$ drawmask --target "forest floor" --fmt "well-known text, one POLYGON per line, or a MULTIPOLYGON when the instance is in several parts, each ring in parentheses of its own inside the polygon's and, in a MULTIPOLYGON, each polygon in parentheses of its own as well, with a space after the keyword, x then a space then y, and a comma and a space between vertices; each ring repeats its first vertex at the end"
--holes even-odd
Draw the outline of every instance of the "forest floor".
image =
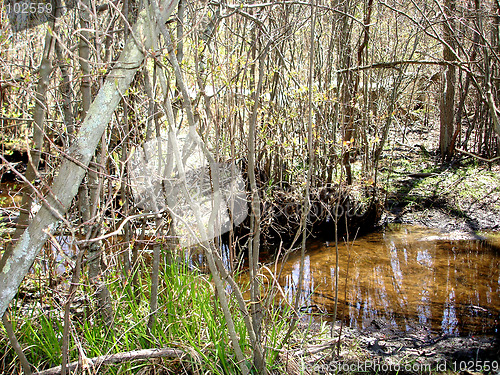
MULTIPOLYGON (((338 352, 337 339, 332 340, 330 324, 304 324, 299 328, 300 338, 296 337, 298 349, 294 352, 281 355, 281 359, 286 365, 290 374, 351 374, 366 373, 389 374, 428 374, 435 373, 458 374, 500 374, 500 359, 499 337, 484 336, 454 337, 443 335, 432 335, 423 328, 402 332, 383 322, 377 320, 364 330, 359 330, 343 327, 340 343, 340 352, 338 352)), ((335 335, 340 331, 340 327, 335 325, 335 335)))
POLYGON ((398 142, 382 163, 380 182, 384 184, 387 191, 386 210, 382 223, 398 223, 422 225, 442 232, 444 239, 477 239, 483 232, 500 231, 500 163, 486 163, 462 154, 458 153, 452 161, 443 165, 436 153, 438 136, 435 132, 417 128, 407 135, 405 143, 398 142))

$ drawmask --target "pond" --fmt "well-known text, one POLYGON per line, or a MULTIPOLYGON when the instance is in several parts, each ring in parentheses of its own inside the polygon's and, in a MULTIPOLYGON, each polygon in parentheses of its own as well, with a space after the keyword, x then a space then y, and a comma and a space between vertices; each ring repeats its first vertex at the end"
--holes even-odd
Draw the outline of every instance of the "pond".
MULTIPOLYGON (((343 318, 345 323, 353 328, 365 328, 378 319, 400 330, 425 329, 437 334, 460 335, 500 333, 500 257, 498 244, 479 240, 440 240, 437 233, 425 228, 410 226, 392 226, 382 231, 363 236, 350 245, 339 244, 339 258, 338 319, 343 318), (346 272, 349 263, 349 270, 346 285, 346 272)), ((335 282, 335 245, 317 241, 309 241, 305 261, 301 305, 304 312, 323 312, 329 318, 334 310, 335 282)), ((290 303, 299 287, 300 251, 288 258, 278 279, 290 303)))

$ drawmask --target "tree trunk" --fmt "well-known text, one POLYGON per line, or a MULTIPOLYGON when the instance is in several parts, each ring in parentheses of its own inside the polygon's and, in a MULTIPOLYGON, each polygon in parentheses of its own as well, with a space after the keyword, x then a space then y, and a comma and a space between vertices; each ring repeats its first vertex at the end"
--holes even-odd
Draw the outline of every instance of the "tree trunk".
POLYGON ((342 163, 345 169, 346 175, 346 181, 348 185, 352 185, 352 174, 350 161, 351 153, 350 149, 353 144, 355 135, 355 128, 353 98, 355 97, 355 93, 353 72, 348 70, 352 65, 352 54, 351 41, 352 21, 348 16, 351 6, 350 0, 345 0, 343 7, 342 27, 339 42, 339 68, 346 70, 340 76, 338 82, 342 82, 339 87, 340 93, 340 100, 342 111, 342 122, 343 142, 346 147, 343 151, 342 159, 342 163))
MULTIPOLYGON (((251 235, 248 247, 249 255, 249 261, 251 296, 251 311, 253 326, 257 343, 261 342, 261 328, 263 316, 260 292, 259 271, 259 264, 261 213, 261 203, 255 174, 256 162, 256 129, 259 106, 259 98, 262 88, 263 82, 265 61, 267 57, 267 46, 258 60, 259 64, 258 81, 254 94, 254 104, 249 125, 248 140, 248 170, 247 172, 250 183, 251 191, 251 235)), ((264 357, 258 356, 254 356, 254 365, 259 374, 265 374, 266 370, 264 357)))
MULTIPOLYGON (((440 105, 440 151, 442 159, 450 159, 453 153, 453 148, 454 112, 454 106, 456 78, 456 67, 452 65, 448 65, 444 75, 443 90, 443 94, 440 105)), ((444 0, 444 7, 443 40, 447 43, 443 47, 443 60, 452 62, 455 58, 454 49, 454 34, 455 24, 453 18, 455 7, 455 0, 444 0)))

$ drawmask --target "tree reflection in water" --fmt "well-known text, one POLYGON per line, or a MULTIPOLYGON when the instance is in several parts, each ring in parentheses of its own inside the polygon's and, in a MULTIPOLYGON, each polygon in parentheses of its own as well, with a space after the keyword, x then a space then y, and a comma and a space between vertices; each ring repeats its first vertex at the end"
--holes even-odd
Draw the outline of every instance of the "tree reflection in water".
MULTIPOLYGON (((400 226, 360 238, 350 247, 351 255, 345 314, 345 319, 352 327, 365 328, 375 319, 384 319, 388 324, 403 330, 415 328, 424 328, 434 332, 452 335, 463 335, 476 333, 493 333, 498 331, 500 304, 500 257, 492 247, 483 241, 447 241, 438 239, 435 232, 425 228, 410 226, 400 226)), ((335 248, 318 241, 309 242, 305 263, 302 301, 303 311, 311 311, 313 305, 321 311, 332 312, 334 303, 335 258, 335 248)), ((297 289, 300 258, 298 254, 293 254, 285 265, 280 281, 290 302, 297 289)), ((348 247, 342 243, 339 247, 340 271, 339 302, 344 304, 345 273, 348 260, 348 247)))

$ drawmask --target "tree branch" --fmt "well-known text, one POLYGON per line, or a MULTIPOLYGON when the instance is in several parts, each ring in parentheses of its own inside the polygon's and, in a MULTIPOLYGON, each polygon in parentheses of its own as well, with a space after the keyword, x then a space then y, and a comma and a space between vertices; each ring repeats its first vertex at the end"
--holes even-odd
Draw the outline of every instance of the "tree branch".
MULTIPOLYGON (((110 355, 105 355, 93 358, 87 358, 83 366, 85 368, 89 370, 103 365, 116 364, 130 361, 141 360, 147 360, 155 358, 169 357, 174 358, 182 358, 186 353, 182 350, 170 348, 163 348, 159 349, 147 349, 118 353, 110 355)), ((33 375, 59 375, 61 372, 61 366, 57 366, 52 368, 35 373, 33 375)), ((75 370, 79 364, 78 360, 67 364, 67 369, 71 371, 75 370)))
POLYGON ((460 66, 472 63, 474 62, 450 61, 444 61, 435 60, 437 61, 429 60, 401 60, 399 61, 383 62, 379 62, 367 65, 361 66, 356 66, 344 69, 338 70, 337 73, 342 73, 350 71, 358 71, 371 69, 388 68, 395 68, 400 65, 410 64, 415 65, 436 65, 445 66, 449 65, 460 66))

